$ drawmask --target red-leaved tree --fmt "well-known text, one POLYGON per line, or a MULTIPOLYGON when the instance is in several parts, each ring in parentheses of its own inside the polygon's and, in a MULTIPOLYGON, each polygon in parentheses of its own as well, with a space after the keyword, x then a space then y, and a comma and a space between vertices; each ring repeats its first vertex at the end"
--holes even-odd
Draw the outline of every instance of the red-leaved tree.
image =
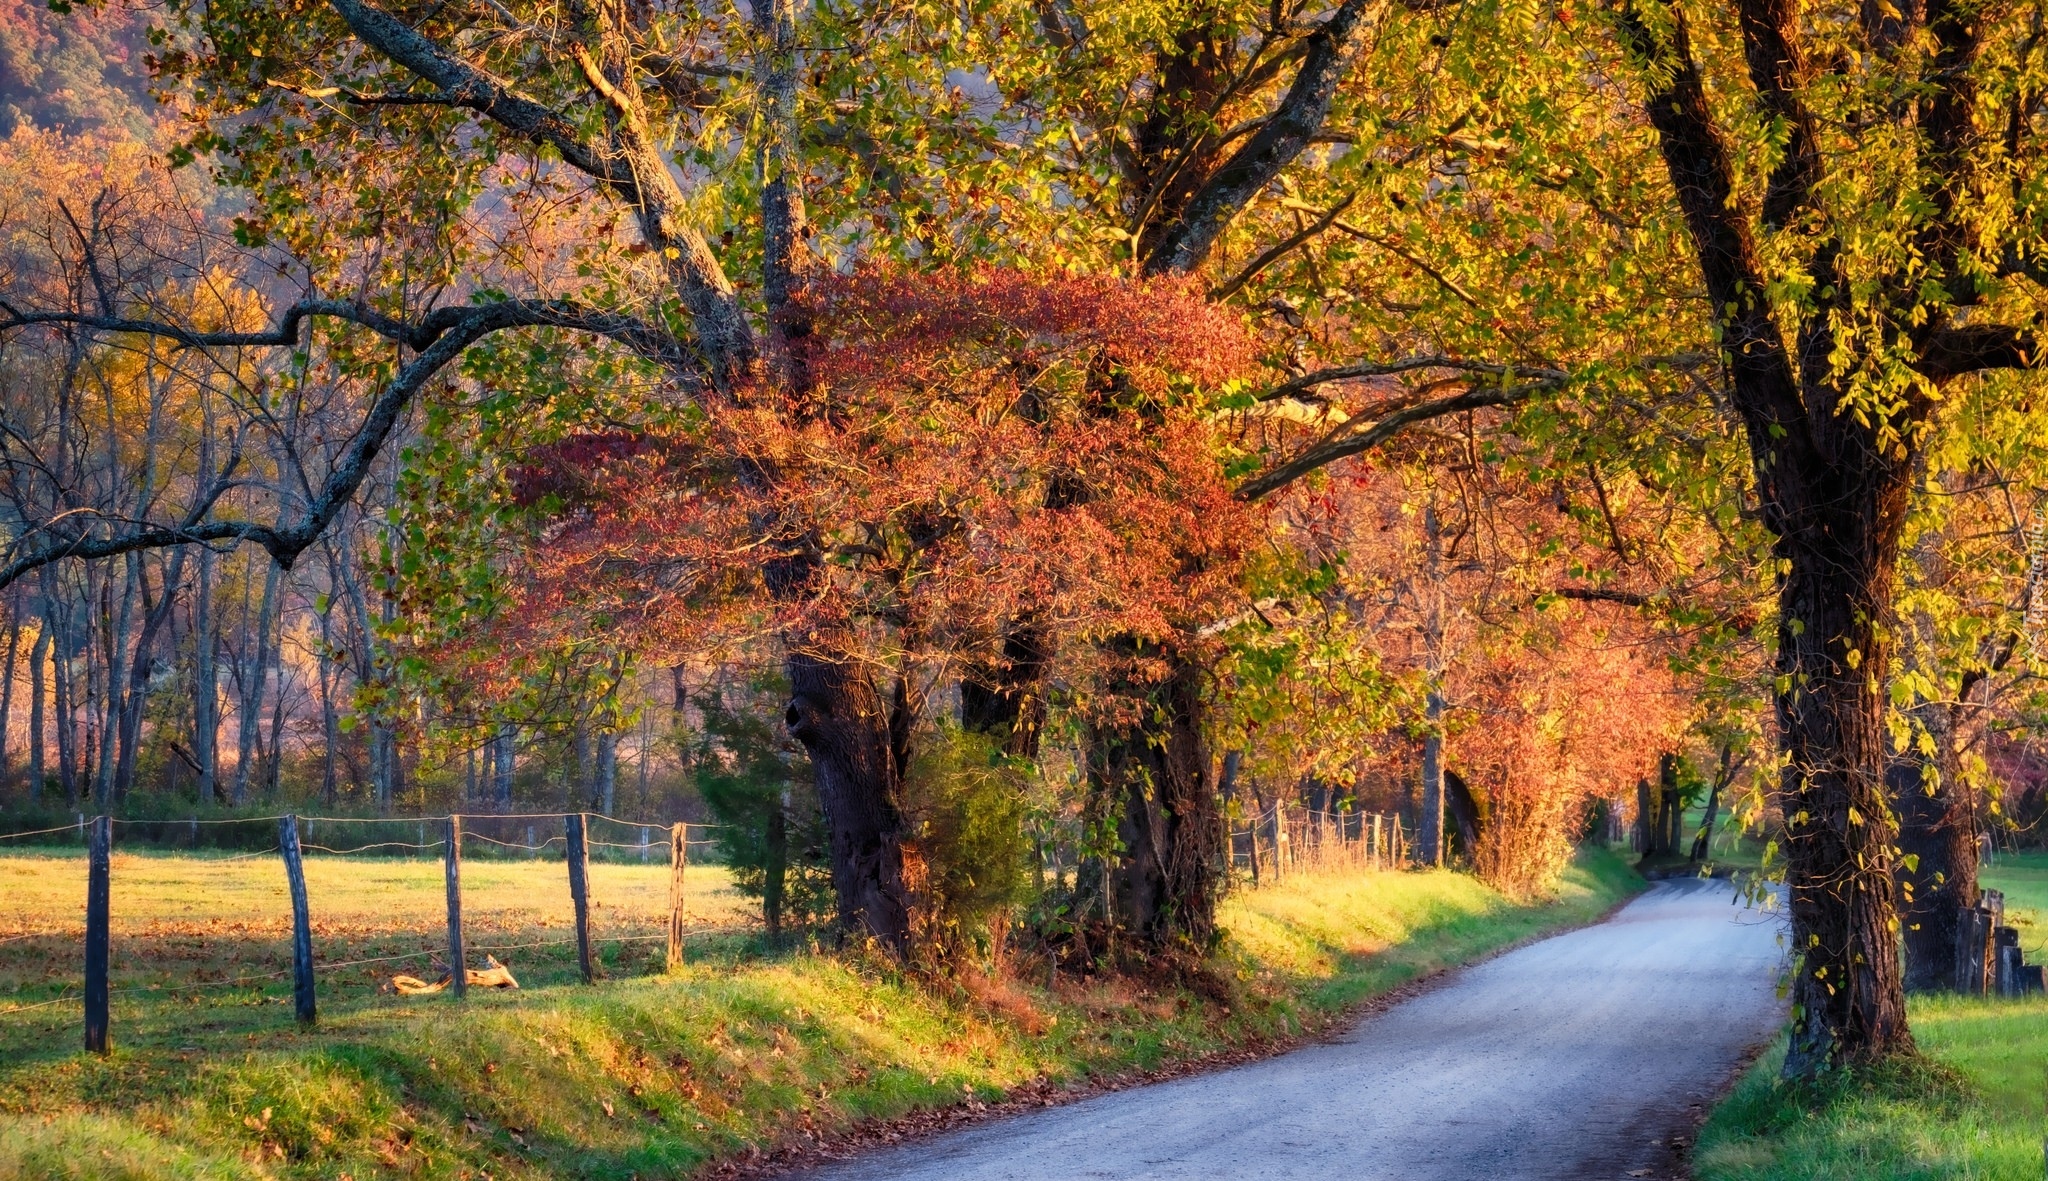
MULTIPOLYGON (((832 837, 833 868, 844 929, 907 948, 925 922, 925 854, 905 820, 903 787, 930 689, 962 668, 1008 670, 1020 629, 1030 631, 1041 681, 1055 658, 1088 685, 1088 719, 1103 734, 1130 729, 1160 693, 1200 692, 1168 681, 1231 593, 1256 513, 1233 496, 1217 458, 1210 395, 1252 365, 1238 322, 1179 280, 1132 281, 987 269, 967 273, 872 270, 815 281, 807 298, 801 386, 755 390, 718 415, 566 439, 533 449, 511 473, 506 494, 530 514, 526 544, 510 558, 511 606, 445 652, 474 666, 476 685, 518 675, 524 656, 596 639, 663 659, 769 632, 784 640, 793 693, 786 721, 808 750, 832 837), (806 690, 821 677, 832 681, 830 694, 806 690)), ((1141 747, 1100 768, 1108 800, 1133 792, 1125 891, 1163 914, 1187 870, 1141 839, 1158 824, 1203 823, 1199 800, 1160 799, 1158 759, 1171 759, 1205 788, 1194 753, 1141 747)))

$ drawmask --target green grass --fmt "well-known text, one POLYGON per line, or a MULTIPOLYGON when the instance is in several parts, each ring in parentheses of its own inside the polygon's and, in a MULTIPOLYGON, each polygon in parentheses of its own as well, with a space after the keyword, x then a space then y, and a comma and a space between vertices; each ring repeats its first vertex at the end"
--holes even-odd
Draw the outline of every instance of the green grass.
POLYGON ((1518 906, 1464 876, 1444 872, 1304 874, 1276 887, 1233 894, 1223 910, 1230 937, 1212 967, 1224 986, 1185 991, 1121 979, 1047 981, 1043 967, 1020 959, 1013 978, 921 981, 860 957, 798 953, 764 960, 727 943, 678 972, 501 993, 402 999, 335 1008, 314 1033, 293 1029, 282 1006, 254 1006, 236 1021, 202 1008, 186 1026, 159 1012, 156 1026, 116 1027, 117 1051, 103 1059, 74 1052, 75 1028, 0 1053, 0 1178, 255 1177, 629 1178, 685 1175, 706 1160, 929 1107, 993 1098, 1042 1079, 1069 1084, 1316 1029, 1368 995, 1535 934, 1592 919, 1641 885, 1613 854, 1594 853, 1575 866, 1552 901, 1518 906))
MULTIPOLYGON (((1889 1181, 1948 1179, 2036 1181, 2043 1175, 2044 1094, 2048 1094, 2048 1000, 2037 996, 2019 1002, 1948 997, 1914 998, 1909 1007, 1910 1023, 1927 1062, 1866 1078, 1842 1080, 1820 1091, 1799 1092, 1776 1084, 1783 1047, 1766 1056, 1715 1112, 1700 1137, 1695 1169, 1702 1181, 1889 1181)), ((2006 892, 2008 921, 2018 926, 2030 959, 2043 958, 2042 938, 2048 918, 2048 854, 2004 855, 1982 874, 1983 885, 2006 892)))

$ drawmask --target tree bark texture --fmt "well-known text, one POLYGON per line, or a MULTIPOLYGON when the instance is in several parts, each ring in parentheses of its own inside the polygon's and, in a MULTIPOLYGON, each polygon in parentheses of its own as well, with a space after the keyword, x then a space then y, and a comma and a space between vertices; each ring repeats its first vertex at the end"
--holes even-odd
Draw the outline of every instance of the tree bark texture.
MULTIPOLYGON (((1123 800, 1117 832, 1123 849, 1112 877, 1114 915, 1144 946, 1206 948, 1215 935, 1215 907, 1220 891, 1219 853, 1225 837, 1222 816, 1207 774, 1210 762, 1203 735, 1203 688, 1199 667, 1190 659, 1173 659, 1168 679, 1153 685, 1125 683, 1116 688, 1143 703, 1135 719, 1097 722, 1088 738, 1091 788, 1102 797, 1123 800)), ((1123 655, 1136 656, 1135 644, 1126 643, 1123 655)))
POLYGON ((1675 752, 1664 752, 1659 759, 1659 791, 1660 795, 1659 816, 1664 828, 1658 840, 1662 852, 1675 856, 1681 844, 1683 828, 1683 811, 1678 769, 1678 758, 1675 752))
POLYGON ((611 730, 603 730, 596 737, 596 791, 597 805, 601 815, 612 816, 616 809, 617 762, 617 734, 611 730))
POLYGON ((1468 860, 1476 856, 1483 829, 1483 816, 1477 798, 1466 781, 1454 771, 1443 768, 1441 793, 1443 812, 1457 834, 1460 855, 1468 860))
POLYGON ((899 955, 907 953, 921 920, 925 867, 902 810, 901 781, 888 706, 865 665, 821 647, 814 637, 791 647, 785 663, 792 694, 785 717, 791 735, 804 745, 812 764, 816 791, 830 831, 830 863, 843 935, 872 938, 899 955))
POLYGON ((1423 737, 1420 761, 1420 809, 1418 818, 1417 849, 1420 863, 1430 866, 1438 866, 1444 863, 1445 791, 1441 733, 1436 729, 1442 717, 1442 697, 1432 688, 1426 699, 1426 723, 1432 727, 1423 737))
POLYGON ((51 645, 50 624, 46 614, 38 623, 37 637, 31 647, 29 668, 30 676, 29 756, 30 800, 39 800, 45 787, 47 745, 45 727, 46 682, 45 675, 51 645))
POLYGON ((12 752, 7 738, 12 725, 16 672, 22 626, 20 602, 21 597, 18 591, 11 598, 8 614, 6 660, 5 666, 0 666, 0 790, 10 789, 13 784, 12 752))
POLYGON ((1889 760, 1881 672, 1887 665, 1889 642, 1877 624, 1891 603, 1897 517, 1904 515, 1904 482, 1878 502, 1859 496, 1865 511, 1829 511, 1831 529, 1804 535, 1782 589, 1778 673, 1791 685, 1775 702, 1787 763, 1780 789, 1787 820, 1788 885, 1795 947, 1804 954, 1794 985, 1795 1022, 1786 1074, 1808 1076, 1829 1062, 1875 1058, 1912 1047, 1904 1010, 1892 875, 1893 824, 1882 773, 1889 760))
POLYGON ((52 647, 53 715, 60 790, 67 802, 80 800, 76 759, 76 707, 69 649, 69 613, 64 607, 58 606, 46 619, 54 624, 52 647))

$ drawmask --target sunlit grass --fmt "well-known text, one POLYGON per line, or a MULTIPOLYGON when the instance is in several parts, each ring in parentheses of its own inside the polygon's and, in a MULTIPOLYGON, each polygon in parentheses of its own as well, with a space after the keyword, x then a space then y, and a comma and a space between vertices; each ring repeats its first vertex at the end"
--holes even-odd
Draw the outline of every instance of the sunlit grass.
MULTIPOLYGON (((124 1039, 183 1039, 196 1026, 261 1028, 278 1020, 273 1008, 288 1003, 290 902, 279 858, 117 852, 111 863, 110 954, 114 1025, 124 1039)), ((429 977, 446 944, 446 883, 440 860, 312 856, 305 863, 323 1013, 397 1004, 380 990, 396 972, 429 977), (384 962, 336 966, 365 958, 384 962)), ((0 855, 0 1011, 75 996, 81 985, 85 860, 75 852, 0 855)), ((525 987, 546 989, 575 981, 572 909, 563 861, 474 859, 463 865, 464 929, 473 963, 490 953, 511 965, 525 987)), ((592 931, 604 969, 616 975, 641 974, 660 966, 668 920, 669 867, 599 862, 591 865, 592 931)), ((686 871, 685 921, 693 931, 742 930, 755 913, 720 865, 697 865, 686 871)), ((34 1049, 77 1024, 77 1009, 69 1002, 0 1017, 0 1056, 34 1049)), ((732 939, 699 933, 694 941, 706 949, 732 939)))
MULTIPOLYGON (((1697 1164, 1702 1181, 1902 1181, 1906 1179, 2039 1179, 2044 1171, 2044 1096, 2048 1096, 2048 999, 2037 996, 2018 1001, 1948 997, 1915 998, 1909 1006, 1910 1024, 1930 1066, 1905 1068, 1868 1079, 1845 1080, 1817 1093, 1792 1092, 1775 1083, 1783 1050, 1768 1055, 1717 1111, 1701 1136, 1697 1164)), ((2009 921, 2020 927, 2030 958, 2041 955, 2042 924, 2048 921, 2048 854, 2003 855, 1982 873, 1982 883, 2006 893, 2009 921)))

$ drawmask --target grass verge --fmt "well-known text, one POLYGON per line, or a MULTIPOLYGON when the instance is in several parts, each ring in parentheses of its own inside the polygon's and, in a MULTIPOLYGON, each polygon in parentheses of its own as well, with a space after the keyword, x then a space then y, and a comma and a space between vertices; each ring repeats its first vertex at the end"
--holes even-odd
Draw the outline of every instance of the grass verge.
MULTIPOLYGON (((1701 1181, 1912 1181, 1943 1179, 2037 1181, 2043 1170, 2042 1114, 2048 1055, 2048 1000, 2037 996, 2018 1001, 1933 997, 1912 999, 1908 1015, 1925 1062, 1805 1091, 1778 1086, 1782 1044, 1764 1057, 1712 1116, 1699 1139, 1694 1168, 1701 1181)), ((2009 920, 2019 927, 2029 959, 2042 958, 2043 923, 2048 923, 2048 855, 2003 856, 1982 874, 1983 885, 2006 892, 2009 920)))
POLYGON ((473 993, 459 1013, 444 996, 339 1014, 314 1031, 240 1025, 130 1040, 102 1060, 56 1045, 0 1062, 0 1178, 262 1177, 617 1178, 685 1175, 707 1161, 941 1105, 991 1101, 1040 1079, 1070 1085, 1315 1029, 1372 995, 1531 936, 1593 919, 1641 885, 1614 855, 1593 852, 1572 869, 1554 900, 1518 906, 1466 876, 1437 872, 1306 876, 1229 899, 1223 919, 1231 934, 1215 969, 1235 986, 1208 996, 1115 980, 922 983, 860 958, 798 954, 766 961, 734 955, 697 961, 678 974, 501 995, 473 993))

